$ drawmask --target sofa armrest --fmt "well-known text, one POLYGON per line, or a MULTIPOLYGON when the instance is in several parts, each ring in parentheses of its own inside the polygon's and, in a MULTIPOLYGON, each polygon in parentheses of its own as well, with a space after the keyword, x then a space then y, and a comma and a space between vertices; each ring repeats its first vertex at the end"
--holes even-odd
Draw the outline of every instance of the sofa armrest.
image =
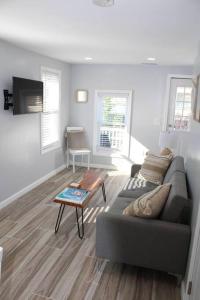
POLYGON ((97 218, 96 226, 97 231, 96 236, 96 248, 97 256, 105 257, 111 260, 130 264, 159 270, 184 275, 186 267, 187 258, 190 240, 190 226, 158 220, 150 220, 134 217, 120 215, 116 215, 111 213, 102 213, 97 218))
POLYGON ((141 170, 141 165, 139 164, 133 164, 131 168, 131 177, 134 177, 135 176, 138 171, 139 173, 140 168, 141 170))

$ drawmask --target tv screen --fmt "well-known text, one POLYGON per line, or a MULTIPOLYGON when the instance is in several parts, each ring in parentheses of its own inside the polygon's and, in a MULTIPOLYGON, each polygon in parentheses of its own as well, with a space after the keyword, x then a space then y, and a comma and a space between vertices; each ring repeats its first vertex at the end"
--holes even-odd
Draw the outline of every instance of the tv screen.
POLYGON ((39 81, 32 80, 15 77, 13 77, 13 114, 15 115, 22 114, 35 113, 42 112, 43 110, 43 82, 39 81))

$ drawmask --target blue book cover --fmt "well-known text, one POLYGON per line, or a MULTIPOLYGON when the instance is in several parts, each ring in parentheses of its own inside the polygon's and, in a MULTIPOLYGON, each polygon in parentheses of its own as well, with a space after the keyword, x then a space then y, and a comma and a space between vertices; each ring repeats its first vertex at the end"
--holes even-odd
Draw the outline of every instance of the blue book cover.
POLYGON ((89 194, 89 192, 88 191, 83 189, 75 188, 68 187, 56 196, 56 199, 59 200, 65 200, 69 202, 71 201, 72 202, 80 203, 80 204, 84 202, 84 201, 87 197, 89 194))

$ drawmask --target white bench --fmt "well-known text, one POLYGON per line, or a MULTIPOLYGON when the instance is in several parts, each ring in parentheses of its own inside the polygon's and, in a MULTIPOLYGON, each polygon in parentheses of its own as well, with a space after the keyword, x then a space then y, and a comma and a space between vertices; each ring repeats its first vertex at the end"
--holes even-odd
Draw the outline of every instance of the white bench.
POLYGON ((69 156, 71 155, 72 157, 73 173, 75 173, 75 157, 78 156, 82 156, 82 164, 83 162, 83 156, 87 156, 87 164, 88 170, 90 167, 90 157, 91 151, 87 146, 87 144, 85 138, 85 133, 83 127, 67 127, 66 130, 65 138, 67 139, 67 168, 69 165, 69 160, 70 162, 69 156))

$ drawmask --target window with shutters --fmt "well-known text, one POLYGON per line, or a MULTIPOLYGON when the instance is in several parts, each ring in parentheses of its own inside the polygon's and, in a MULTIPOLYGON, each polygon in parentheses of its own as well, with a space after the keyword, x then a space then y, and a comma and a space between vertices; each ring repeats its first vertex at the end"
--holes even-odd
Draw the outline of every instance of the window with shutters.
POLYGON ((131 105, 132 91, 122 91, 96 91, 95 98, 95 107, 94 130, 94 137, 93 150, 95 155, 105 155, 118 156, 122 155, 129 156, 130 136, 130 127, 131 105))
POLYGON ((60 107, 60 95, 61 75, 60 71, 42 67, 41 70, 41 78, 43 82, 44 86, 43 105, 43 112, 41 115, 41 148, 42 154, 49 151, 60 147, 60 128, 59 123, 60 117, 59 119, 60 107))

